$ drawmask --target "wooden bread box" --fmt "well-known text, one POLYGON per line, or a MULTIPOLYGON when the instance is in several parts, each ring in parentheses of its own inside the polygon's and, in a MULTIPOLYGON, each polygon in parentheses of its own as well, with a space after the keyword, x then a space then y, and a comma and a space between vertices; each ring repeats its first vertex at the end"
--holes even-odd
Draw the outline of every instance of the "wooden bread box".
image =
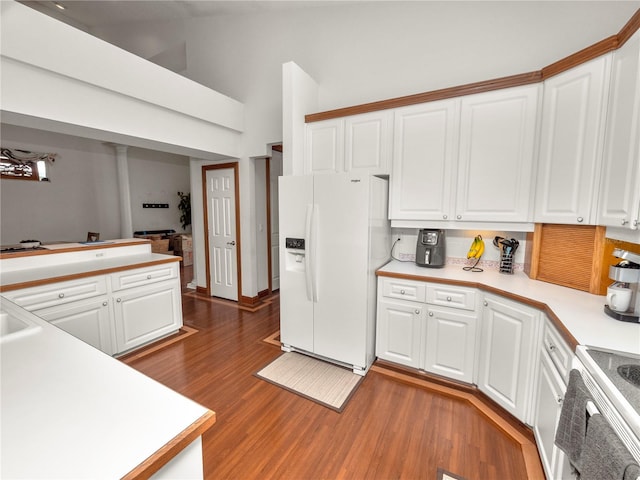
POLYGON ((611 254, 615 247, 640 254, 640 245, 632 243, 606 238, 606 227, 600 226, 553 224, 536 224, 534 232, 527 233, 524 271, 530 278, 589 292, 598 295, 606 295, 608 286, 613 282, 609 277, 609 267, 620 261, 611 254))

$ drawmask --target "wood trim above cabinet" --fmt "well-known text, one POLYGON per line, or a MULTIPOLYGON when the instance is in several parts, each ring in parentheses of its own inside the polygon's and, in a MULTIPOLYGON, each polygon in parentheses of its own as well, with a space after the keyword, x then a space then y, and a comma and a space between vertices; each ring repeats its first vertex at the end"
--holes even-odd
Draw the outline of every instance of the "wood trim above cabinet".
POLYGON ((638 9, 617 35, 613 35, 545 67, 540 70, 463 85, 379 101, 310 114, 305 115, 305 123, 309 123, 382 110, 396 108, 450 98, 535 83, 568 70, 621 47, 640 27, 640 9, 638 9))

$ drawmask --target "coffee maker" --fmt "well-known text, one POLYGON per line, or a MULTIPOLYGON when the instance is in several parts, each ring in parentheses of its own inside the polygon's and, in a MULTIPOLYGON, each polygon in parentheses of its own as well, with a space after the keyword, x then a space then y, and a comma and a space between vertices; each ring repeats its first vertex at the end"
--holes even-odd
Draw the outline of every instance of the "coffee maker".
POLYGON ((609 271, 609 277, 615 282, 607 288, 607 303, 604 308, 605 313, 611 317, 621 321, 636 323, 640 323, 640 296, 638 292, 640 284, 640 255, 620 249, 615 249, 612 255, 622 260, 615 265, 610 266, 609 271))
POLYGON ((440 268, 444 266, 446 258, 445 238, 445 234, 444 230, 438 229, 421 229, 418 234, 415 263, 419 266, 425 267, 440 268))

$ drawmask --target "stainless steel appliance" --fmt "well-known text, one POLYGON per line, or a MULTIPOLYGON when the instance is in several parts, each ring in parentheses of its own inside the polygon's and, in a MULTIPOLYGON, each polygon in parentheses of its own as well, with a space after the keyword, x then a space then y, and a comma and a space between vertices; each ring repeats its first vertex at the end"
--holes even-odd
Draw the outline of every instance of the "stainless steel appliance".
POLYGON ((440 268, 445 265, 446 257, 445 231, 440 229, 421 229, 418 234, 415 263, 420 266, 427 267, 440 268))
POLYGON ((640 323, 640 295, 638 295, 638 290, 640 286, 640 255, 620 249, 614 249, 613 255, 622 260, 615 265, 610 266, 609 271, 609 277, 615 282, 608 288, 607 295, 607 303, 604 307, 604 310, 607 315, 618 320, 635 323, 640 323))

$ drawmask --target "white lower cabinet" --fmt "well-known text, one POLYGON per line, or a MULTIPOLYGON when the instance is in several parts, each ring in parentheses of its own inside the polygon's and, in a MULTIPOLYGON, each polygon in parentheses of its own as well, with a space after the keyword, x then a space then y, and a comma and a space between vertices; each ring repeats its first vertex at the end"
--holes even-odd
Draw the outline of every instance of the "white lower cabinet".
POLYGON ((377 343, 376 350, 379 358, 414 368, 419 368, 422 332, 424 321, 424 306, 418 303, 402 301, 384 300, 379 302, 378 307, 377 343))
POLYGON ((118 353, 125 352, 143 344, 178 330, 182 325, 181 301, 180 290, 175 288, 174 282, 169 281, 119 292, 114 301, 116 349, 118 353))
POLYGON ((108 297, 105 295, 98 297, 43 309, 36 312, 38 316, 79 339, 110 355, 115 353, 111 324, 111 316, 108 297))
POLYGON ((482 318, 481 349, 479 363, 478 388, 507 411, 525 423, 531 424, 530 415, 531 398, 535 369, 535 358, 540 312, 523 304, 492 295, 484 295, 482 318))
POLYGON ((465 313, 449 308, 435 307, 429 306, 427 315, 425 345, 421 367, 426 371, 467 383, 474 383, 475 377, 474 373, 476 346, 476 335, 477 315, 471 312, 465 313))
POLYGON ((11 291, 3 294, 6 298, 109 355, 120 354, 174 332, 182 326, 181 290, 178 261, 151 267, 126 270, 108 275, 101 275, 63 282, 54 282, 35 287, 11 291))

